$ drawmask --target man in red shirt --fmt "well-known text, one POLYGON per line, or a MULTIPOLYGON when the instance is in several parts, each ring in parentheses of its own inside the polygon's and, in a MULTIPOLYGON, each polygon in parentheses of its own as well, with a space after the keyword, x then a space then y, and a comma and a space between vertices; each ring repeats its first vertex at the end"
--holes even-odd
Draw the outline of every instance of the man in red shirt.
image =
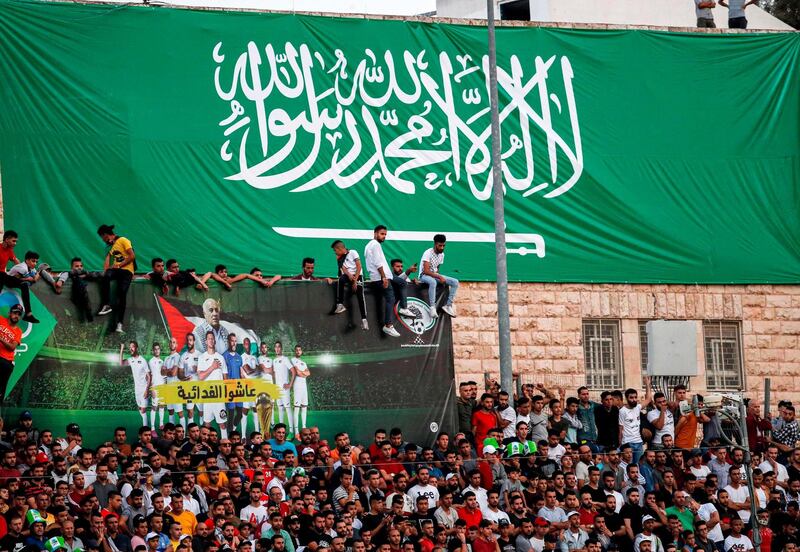
POLYGON ((458 517, 466 522, 468 528, 469 527, 478 526, 483 518, 481 511, 478 505, 477 498, 474 492, 468 491, 463 494, 464 502, 464 507, 458 509, 458 517))
POLYGON ((0 316, 0 403, 5 398, 6 388, 14 367, 14 362, 15 352, 21 341, 22 332, 18 325, 21 317, 24 313, 23 305, 15 304, 10 309, 8 318, 0 316))
POLYGON ((473 552, 497 552, 499 549, 497 542, 492 529, 493 525, 491 521, 487 520, 482 520, 479 525, 479 537, 473 541, 472 546, 473 552))
POLYGON ((29 285, 18 278, 10 275, 6 272, 9 262, 16 264, 21 263, 14 253, 14 249, 18 240, 18 234, 12 230, 8 230, 3 235, 3 239, 0 245, 0 293, 5 286, 18 289, 24 306, 23 320, 30 323, 38 323, 39 321, 31 313, 29 285))
POLYGON ((494 408, 494 399, 490 394, 485 393, 481 396, 480 403, 480 407, 473 413, 471 423, 477 449, 479 455, 482 455, 483 442, 490 430, 500 425, 500 418, 498 413, 494 408))

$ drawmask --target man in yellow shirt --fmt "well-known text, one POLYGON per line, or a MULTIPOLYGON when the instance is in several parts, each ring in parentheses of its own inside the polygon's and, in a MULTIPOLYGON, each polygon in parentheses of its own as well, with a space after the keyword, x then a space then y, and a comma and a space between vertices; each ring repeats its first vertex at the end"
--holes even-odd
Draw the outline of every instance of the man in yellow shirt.
POLYGON ((193 512, 183 509, 183 497, 180 492, 172 492, 170 503, 167 513, 177 522, 181 525, 181 530, 182 534, 190 535, 194 535, 197 524, 197 520, 193 512))
POLYGON ((126 306, 127 293, 129 288, 136 268, 135 255, 131 242, 126 238, 115 234, 114 225, 101 225, 97 232, 100 237, 109 247, 104 260, 104 273, 101 283, 101 307, 97 314, 101 316, 113 313, 111 324, 119 334, 123 332, 123 322, 126 306), (117 282, 115 297, 112 309, 112 303, 110 299, 112 280, 117 282))

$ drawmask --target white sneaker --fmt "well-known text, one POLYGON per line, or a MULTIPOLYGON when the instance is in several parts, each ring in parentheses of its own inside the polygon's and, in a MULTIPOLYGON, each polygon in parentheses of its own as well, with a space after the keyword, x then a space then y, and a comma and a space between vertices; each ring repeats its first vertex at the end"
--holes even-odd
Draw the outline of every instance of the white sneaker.
POLYGON ((434 319, 438 318, 439 315, 437 310, 435 306, 430 306, 429 309, 430 316, 433 320, 434 319))
POLYGON ((412 318, 416 318, 416 316, 414 312, 406 308, 399 308, 398 310, 398 314, 408 317, 412 318))
POLYGON ((101 316, 103 316, 109 314, 113 311, 110 305, 103 305, 96 315, 101 316))
POLYGON ((116 333, 124 333, 124 331, 122 323, 118 323, 115 330, 116 333))
POLYGON ((382 329, 383 332, 388 335, 394 337, 400 337, 400 335, 398 331, 392 326, 384 326, 382 329))
POLYGON ((339 314, 343 313, 347 310, 345 306, 342 304, 337 304, 335 309, 334 314, 339 314))
POLYGON ((452 305, 444 305, 446 306, 442 307, 443 312, 444 312, 453 318, 457 317, 454 310, 452 305))
POLYGON ((361 323, 362 330, 369 330, 369 326, 368 321, 367 319, 363 319, 362 318, 361 323))

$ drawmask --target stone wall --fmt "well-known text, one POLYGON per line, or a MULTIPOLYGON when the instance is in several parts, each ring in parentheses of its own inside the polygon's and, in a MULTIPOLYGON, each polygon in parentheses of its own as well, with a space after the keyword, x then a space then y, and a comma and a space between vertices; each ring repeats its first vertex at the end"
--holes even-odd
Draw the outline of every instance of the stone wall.
MULTIPOLYGON (((586 382, 582 329, 583 319, 620 320, 624 386, 641 387, 641 356, 638 321, 658 319, 697 320, 699 373, 690 383, 692 389, 703 392, 706 386, 702 320, 740 322, 743 366, 747 391, 761 398, 765 376, 771 379, 773 406, 778 399, 800 400, 800 286, 749 285, 745 286, 577 284, 548 284, 512 283, 509 287, 514 370, 524 382, 543 382, 549 386, 561 385, 572 389, 586 382)), ((499 378, 495 283, 467 283, 459 287, 458 315, 453 324, 456 380, 480 380, 487 373, 499 378)))

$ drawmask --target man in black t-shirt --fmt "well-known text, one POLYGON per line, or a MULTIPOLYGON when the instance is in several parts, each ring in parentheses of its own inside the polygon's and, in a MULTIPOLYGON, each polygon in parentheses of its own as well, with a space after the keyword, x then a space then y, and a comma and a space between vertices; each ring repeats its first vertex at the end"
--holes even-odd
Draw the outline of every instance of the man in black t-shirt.
POLYGON ((19 514, 13 513, 8 520, 8 532, 0 541, 0 550, 12 552, 17 552, 24 547, 25 538, 21 532, 23 528, 23 519, 19 514))
POLYGON ((626 502, 622 507, 620 511, 620 516, 622 517, 626 530, 625 546, 631 547, 637 534, 641 533, 642 527, 642 518, 644 514, 644 510, 640 504, 640 491, 636 488, 629 488, 626 493, 626 502))

